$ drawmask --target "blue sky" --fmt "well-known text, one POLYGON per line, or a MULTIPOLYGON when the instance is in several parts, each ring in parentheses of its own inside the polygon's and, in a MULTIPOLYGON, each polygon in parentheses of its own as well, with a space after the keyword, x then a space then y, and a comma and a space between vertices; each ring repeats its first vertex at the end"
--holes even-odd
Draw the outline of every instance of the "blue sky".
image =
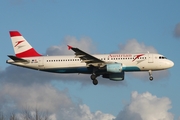
MULTIPOLYGON (((8 59, 7 55, 14 54, 11 43, 8 31, 13 30, 19 30, 23 35, 39 53, 46 54, 54 47, 58 47, 65 48, 66 43, 74 43, 74 41, 79 41, 80 48, 92 53, 110 53, 123 50, 123 48, 128 47, 128 44, 134 44, 134 49, 137 49, 138 45, 142 47, 143 46, 155 50, 159 53, 164 55, 175 63, 175 66, 167 71, 159 73, 155 73, 158 79, 154 78, 152 82, 148 80, 148 72, 142 79, 141 75, 126 74, 126 80, 121 82, 116 82, 100 79, 98 86, 93 86, 88 75, 84 76, 79 80, 78 76, 72 80, 65 77, 56 79, 56 77, 48 77, 49 81, 43 82, 44 75, 48 73, 32 72, 37 75, 40 74, 37 78, 40 82, 33 81, 33 82, 25 86, 34 88, 34 84, 44 83, 41 86, 48 84, 58 91, 65 91, 65 94, 71 99, 73 104, 87 105, 92 113, 94 113, 99 110, 103 113, 111 114, 116 117, 133 101, 132 96, 137 91, 139 95, 150 94, 160 99, 163 98, 167 98, 171 101, 170 106, 173 107, 166 110, 174 115, 173 119, 178 119, 180 116, 180 108, 178 107, 180 99, 179 90, 179 69, 178 69, 180 57, 178 53, 179 50, 180 34, 174 36, 175 29, 180 21, 179 10, 180 12, 180 1, 176 0, 172 1, 164 0, 154 1, 141 1, 143 0, 133 1, 128 0, 120 1, 116 0, 112 1, 103 0, 95 1, 86 1, 80 0, 72 1, 64 0, 60 1, 56 0, 43 1, 31 0, 27 1, 19 0, 7 0, 1 2, 0 8, 1 14, 1 33, 0 37, 1 41, 1 49, 0 53, 1 57, 0 66, 2 74, 10 69, 11 72, 16 71, 18 76, 22 76, 24 69, 27 74, 33 70, 26 71, 25 69, 10 66, 4 62, 8 59), (88 48, 81 46, 83 41, 88 41, 87 44, 88 48), (104 80, 105 82, 101 84, 104 80)), ((23 83, 18 83, 22 80, 13 81, 13 78, 9 77, 10 80, 6 81, 7 76, 2 83, 1 81, 1 90, 4 84, 8 85, 12 83, 22 86, 31 79, 24 77, 23 83)), ((67 52, 67 49, 61 49, 60 52, 67 52)), ((36 80, 36 75, 32 77, 36 80)), ((52 51, 49 53, 53 54, 52 51)), ((143 48, 142 50, 147 50, 143 48)))

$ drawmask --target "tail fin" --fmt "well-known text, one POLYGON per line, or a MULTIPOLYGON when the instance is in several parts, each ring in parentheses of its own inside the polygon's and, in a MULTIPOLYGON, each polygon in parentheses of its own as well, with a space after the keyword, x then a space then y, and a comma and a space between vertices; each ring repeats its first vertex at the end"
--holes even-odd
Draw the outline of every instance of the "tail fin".
POLYGON ((42 56, 37 52, 36 51, 26 40, 18 31, 11 31, 9 32, 10 34, 10 38, 11 36, 12 43, 16 57, 22 58, 23 57, 27 57, 42 56))

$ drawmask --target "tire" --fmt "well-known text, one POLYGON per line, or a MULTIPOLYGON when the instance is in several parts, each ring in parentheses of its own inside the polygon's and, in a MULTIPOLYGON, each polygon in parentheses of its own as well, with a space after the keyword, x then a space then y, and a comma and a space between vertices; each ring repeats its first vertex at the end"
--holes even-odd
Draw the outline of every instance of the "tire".
POLYGON ((96 85, 98 84, 98 82, 95 78, 95 80, 93 80, 93 84, 96 85))
POLYGON ((148 77, 150 78, 148 79, 152 81, 153 79, 153 77, 148 77))
POLYGON ((97 76, 93 74, 91 76, 92 81, 93 80, 95 80, 97 76))

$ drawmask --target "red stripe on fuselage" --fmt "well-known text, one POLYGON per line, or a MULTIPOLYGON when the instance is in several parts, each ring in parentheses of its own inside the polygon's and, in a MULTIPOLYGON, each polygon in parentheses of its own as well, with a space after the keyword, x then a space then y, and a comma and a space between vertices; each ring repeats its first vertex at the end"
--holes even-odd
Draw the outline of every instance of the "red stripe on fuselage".
POLYGON ((11 37, 19 36, 23 36, 17 31, 11 31, 9 32, 11 37))
POLYGON ((29 57, 40 56, 42 56, 33 49, 35 48, 32 48, 28 50, 20 53, 16 54, 16 56, 21 58, 24 57, 29 57))

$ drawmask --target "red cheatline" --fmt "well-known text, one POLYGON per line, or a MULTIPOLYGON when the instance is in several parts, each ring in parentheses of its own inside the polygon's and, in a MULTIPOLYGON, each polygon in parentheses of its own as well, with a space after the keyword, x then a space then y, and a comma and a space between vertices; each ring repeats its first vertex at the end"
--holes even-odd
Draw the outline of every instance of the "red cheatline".
POLYGON ((132 60, 134 61, 140 57, 144 55, 145 54, 138 54, 140 55, 136 55, 136 57, 132 60))

